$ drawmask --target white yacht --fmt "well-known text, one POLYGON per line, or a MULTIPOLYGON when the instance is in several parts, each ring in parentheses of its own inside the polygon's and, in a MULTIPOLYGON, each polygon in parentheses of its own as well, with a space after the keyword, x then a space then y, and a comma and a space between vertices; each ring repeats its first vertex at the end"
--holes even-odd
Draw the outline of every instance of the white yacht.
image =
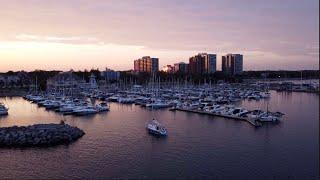
POLYGON ((85 115, 96 114, 98 111, 92 106, 80 106, 76 107, 73 111, 73 113, 76 115, 82 116, 85 115))
POLYGON ((270 112, 266 112, 260 116, 259 119, 261 122, 276 122, 280 121, 280 119, 282 115, 278 115, 274 113, 270 112))
POLYGON ((43 105, 47 110, 59 108, 60 107, 60 103, 57 101, 49 101, 43 104, 43 105))
POLYGON ((213 108, 211 110, 212 113, 218 114, 222 112, 225 108, 224 106, 218 105, 214 105, 212 106, 213 108))
POLYGON ((233 114, 232 113, 235 109, 236 108, 232 105, 229 105, 225 106, 225 107, 223 111, 220 111, 220 114, 229 116, 233 114))
POLYGON ((251 119, 257 120, 263 115, 267 113, 261 110, 254 110, 249 113, 245 115, 247 116, 247 117, 251 119))
POLYGON ((149 103, 146 104, 146 107, 149 108, 159 109, 160 108, 167 108, 171 106, 170 104, 160 100, 156 100, 156 101, 149 103))
POLYGON ((118 99, 119 104, 120 103, 127 104, 134 103, 134 100, 136 99, 129 97, 121 97, 119 98, 118 99))
POLYGON ((96 105, 95 108, 98 112, 109 111, 110 109, 108 105, 104 102, 101 103, 96 105))
POLYGON ((150 134, 156 135, 159 136, 167 136, 167 132, 166 128, 153 118, 153 120, 146 125, 146 128, 150 134))
POLYGON ((260 94, 259 95, 263 98, 270 98, 271 96, 272 95, 268 92, 260 92, 260 94))
POLYGON ((230 115, 232 116, 241 117, 249 112, 249 111, 243 108, 238 108, 240 107, 236 108, 232 111, 230 115))
POLYGON ((4 104, 0 103, 0 116, 3 115, 8 115, 8 109, 4 104))
POLYGON ((75 108, 75 105, 71 104, 62 106, 58 109, 57 108, 57 112, 60 112, 66 114, 71 114, 75 108))

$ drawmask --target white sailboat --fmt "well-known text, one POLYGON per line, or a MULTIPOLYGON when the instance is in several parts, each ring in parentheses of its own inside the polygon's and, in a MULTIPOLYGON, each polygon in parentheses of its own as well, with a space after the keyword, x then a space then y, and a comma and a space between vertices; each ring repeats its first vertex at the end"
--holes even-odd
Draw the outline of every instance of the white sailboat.
POLYGON ((162 125, 156 120, 153 118, 151 122, 148 123, 146 127, 149 133, 154 135, 163 136, 167 136, 167 132, 166 128, 162 125))
MULTIPOLYGON (((146 128, 150 134, 158 136, 167 136, 167 131, 165 127, 158 122, 155 118, 156 117, 153 117, 151 121, 147 123, 146 128)), ((154 96, 153 86, 154 82, 152 85, 152 89, 153 95, 154 96)), ((153 75, 153 83, 154 81, 154 73, 153 75)), ((152 110, 153 113, 153 106, 151 106, 152 110)), ((152 115, 154 116, 154 114, 152 115)))

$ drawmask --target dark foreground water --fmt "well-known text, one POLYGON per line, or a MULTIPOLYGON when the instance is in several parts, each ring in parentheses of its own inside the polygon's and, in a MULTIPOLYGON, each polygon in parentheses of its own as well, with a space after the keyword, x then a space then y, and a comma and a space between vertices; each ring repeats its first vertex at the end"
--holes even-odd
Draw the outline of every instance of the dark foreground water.
MULTIPOLYGON (((226 119, 182 112, 171 112, 167 110, 161 110, 154 113, 138 106, 130 105, 111 104, 111 111, 106 113, 88 117, 64 117, 52 112, 46 111, 20 98, 11 98, 0 99, 10 107, 9 116, 0 119, 0 127, 41 123, 58 122, 65 118, 68 124, 77 126, 85 131, 86 135, 76 142, 68 146, 61 146, 44 149, 35 148, 27 149, 0 149, 0 178, 43 178, 73 179, 78 178, 177 178, 260 179, 318 179, 319 167, 318 143, 319 127, 319 96, 314 94, 300 93, 281 93, 273 92, 269 104, 269 109, 284 112, 286 115, 281 123, 276 125, 269 125, 256 129, 247 123, 226 119), (145 122, 154 116, 168 128, 169 136, 163 139, 156 138, 148 135, 145 129, 145 122)), ((241 105, 250 108, 258 107, 266 108, 266 102, 245 101, 241 105)))

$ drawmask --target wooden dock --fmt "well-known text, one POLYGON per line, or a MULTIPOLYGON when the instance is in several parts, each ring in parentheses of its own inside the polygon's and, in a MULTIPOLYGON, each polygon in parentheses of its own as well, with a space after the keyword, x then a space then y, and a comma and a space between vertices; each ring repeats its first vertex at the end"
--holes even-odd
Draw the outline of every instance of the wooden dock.
POLYGON ((257 121, 253 119, 243 117, 239 117, 226 115, 217 114, 209 112, 207 112, 196 110, 191 110, 179 108, 171 108, 170 111, 181 111, 194 113, 207 115, 221 117, 231 119, 237 120, 244 121, 250 124, 255 127, 259 127, 262 126, 262 123, 257 121))

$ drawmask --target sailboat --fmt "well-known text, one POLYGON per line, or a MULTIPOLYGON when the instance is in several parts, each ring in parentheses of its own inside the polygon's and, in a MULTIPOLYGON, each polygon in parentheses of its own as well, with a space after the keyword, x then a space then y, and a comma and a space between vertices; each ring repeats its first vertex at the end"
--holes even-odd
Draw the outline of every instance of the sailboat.
MULTIPOLYGON (((167 131, 165 127, 161 124, 153 117, 151 121, 147 123, 146 128, 150 134, 158 136, 167 136, 167 131)), ((155 92, 153 90, 154 90, 153 85, 154 87, 154 83, 153 82, 152 87, 153 97, 155 92)), ((152 81, 154 82, 154 74, 153 73, 153 77, 152 81)), ((153 113, 153 106, 151 106, 152 110, 153 113)), ((153 115, 154 116, 154 112, 153 115)))
POLYGON ((162 125, 154 118, 153 118, 151 122, 148 123, 146 127, 149 133, 154 135, 161 136, 167 136, 167 132, 166 128, 162 125))

